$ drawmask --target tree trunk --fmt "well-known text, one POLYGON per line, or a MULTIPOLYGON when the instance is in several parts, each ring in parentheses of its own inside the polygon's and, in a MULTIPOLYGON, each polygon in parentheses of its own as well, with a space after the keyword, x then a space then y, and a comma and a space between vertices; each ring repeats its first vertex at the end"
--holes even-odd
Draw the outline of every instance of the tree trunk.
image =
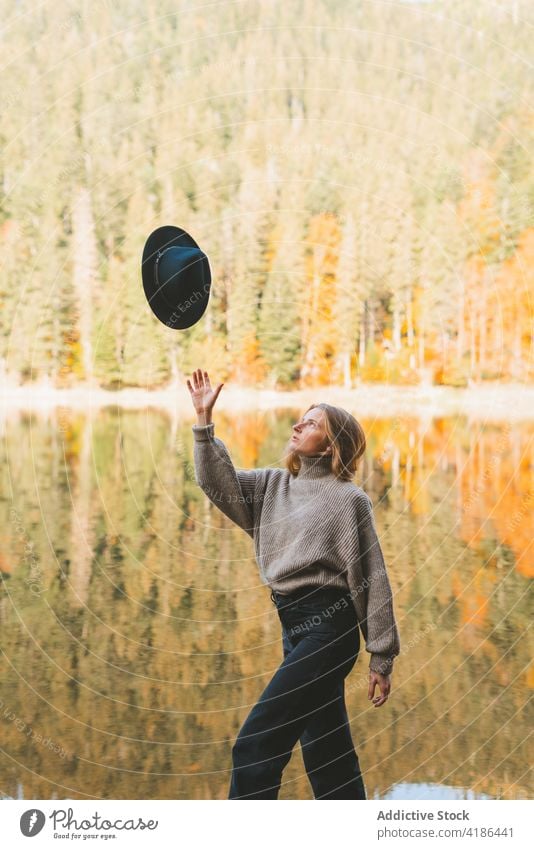
POLYGON ((512 378, 519 380, 522 375, 522 362, 521 339, 521 326, 519 320, 515 322, 513 342, 512 367, 511 372, 512 378))
POLYGON ((470 339, 470 372, 472 378, 475 375, 476 365, 476 344, 475 321, 475 317, 472 317, 470 323, 470 333, 469 331, 470 339))
POLYGON ((369 301, 367 314, 368 320, 367 327, 368 325, 367 337, 369 341, 374 342, 375 336, 375 306, 372 299, 369 301))
POLYGON ((395 297, 394 299, 393 312, 393 342, 395 352, 400 352, 401 348, 401 313, 399 300, 395 297))
POLYGON ((351 353, 349 348, 342 353, 343 373, 344 388, 351 389, 351 370, 350 366, 351 362, 351 353))
POLYGON ((360 368, 364 368, 365 364, 366 340, 366 321, 367 303, 368 302, 364 301, 363 309, 360 322, 359 354, 358 360, 360 368))
POLYGON ((418 350, 419 368, 424 370, 425 366, 425 331, 424 322, 422 322, 418 330, 418 350))
POLYGON ((486 304, 487 296, 486 281, 484 278, 483 283, 483 291, 481 295, 481 302, 479 310, 479 379, 482 379, 482 372, 487 370, 487 302, 486 304))
POLYGON ((93 216, 89 191, 84 187, 79 187, 72 210, 73 230, 73 281, 77 305, 79 338, 81 347, 81 354, 84 378, 88 382, 93 382, 92 317, 93 289, 96 278, 96 266, 97 256, 93 216))
POLYGON ((457 357, 458 361, 461 361, 463 355, 465 344, 465 326, 464 321, 465 299, 464 289, 465 289, 463 277, 461 283, 461 287, 458 299, 458 308, 457 347, 457 357))
POLYGON ((406 307, 407 307, 407 340, 409 348, 413 348, 414 344, 414 338, 413 315, 413 309, 411 293, 410 291, 409 294, 406 307))

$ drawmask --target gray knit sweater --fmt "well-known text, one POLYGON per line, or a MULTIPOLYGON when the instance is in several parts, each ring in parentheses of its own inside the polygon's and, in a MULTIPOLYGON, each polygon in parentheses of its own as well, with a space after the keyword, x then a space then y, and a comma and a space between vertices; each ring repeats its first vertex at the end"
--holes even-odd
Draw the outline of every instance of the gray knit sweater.
POLYGON ((301 457, 301 467, 297 476, 282 468, 270 467, 251 470, 236 470, 225 445, 214 433, 214 422, 207 425, 193 425, 195 473, 197 482, 208 497, 221 511, 253 538, 262 582, 281 594, 306 587, 320 585, 350 591, 370 659, 370 669, 384 673, 391 672, 394 659, 400 652, 400 640, 394 613, 392 592, 376 530, 371 499, 363 490, 352 482, 339 480, 331 471, 331 459, 327 456, 301 457))

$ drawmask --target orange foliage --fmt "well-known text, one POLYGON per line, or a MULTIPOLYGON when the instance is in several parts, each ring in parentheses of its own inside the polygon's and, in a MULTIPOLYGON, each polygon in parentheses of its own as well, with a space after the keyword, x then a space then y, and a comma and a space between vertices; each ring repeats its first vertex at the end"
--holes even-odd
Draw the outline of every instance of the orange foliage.
POLYGON ((268 371, 268 367, 261 355, 259 341, 257 337, 254 333, 249 333, 244 338, 235 360, 235 365, 232 371, 232 379, 243 385, 260 383, 266 378, 268 371))
POLYGON ((458 215, 470 230, 473 241, 479 245, 479 252, 484 255, 493 250, 500 240, 501 232, 501 222, 497 210, 494 176, 490 169, 487 158, 479 151, 473 151, 467 159, 464 169, 464 181, 465 189, 464 196, 458 205, 458 215))
POLYGON ((518 433, 504 440, 502 434, 490 433, 479 438, 471 450, 468 462, 463 464, 459 476, 461 521, 460 536, 470 547, 477 548, 484 539, 494 540, 508 548, 514 555, 516 571, 528 578, 534 576, 534 565, 529 554, 532 544, 532 509, 534 505, 534 494, 531 481, 532 447, 527 434, 518 433))
POLYGON ((470 624, 477 627, 481 627, 485 625, 486 620, 489 609, 489 601, 494 589, 494 585, 496 578, 495 573, 490 573, 482 569, 476 573, 473 579, 467 582, 468 586, 464 582, 463 576, 457 572, 453 576, 452 586, 454 594, 458 601, 460 613, 460 622, 464 625, 470 624))
POLYGON ((336 323, 333 319, 333 311, 336 294, 336 272, 339 256, 341 233, 337 218, 329 213, 322 213, 315 216, 310 220, 308 240, 310 248, 306 266, 306 279, 308 280, 307 297, 303 305, 303 340, 304 360, 301 373, 301 382, 303 386, 323 385, 332 383, 332 372, 338 351, 338 347, 336 323))
POLYGON ((12 571, 12 563, 6 557, 3 552, 0 551, 0 572, 4 575, 10 575, 12 571))

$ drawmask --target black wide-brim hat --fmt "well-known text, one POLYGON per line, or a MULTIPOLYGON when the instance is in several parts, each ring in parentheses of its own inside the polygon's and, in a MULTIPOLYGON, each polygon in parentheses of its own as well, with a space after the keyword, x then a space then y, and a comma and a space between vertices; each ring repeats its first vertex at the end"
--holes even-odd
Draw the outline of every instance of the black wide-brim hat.
POLYGON ((174 329, 185 329, 195 324, 203 315, 208 305, 211 283, 211 272, 208 258, 191 236, 181 228, 173 226, 162 226, 153 231, 146 241, 142 258, 142 278, 144 291, 152 311, 163 324, 174 329))

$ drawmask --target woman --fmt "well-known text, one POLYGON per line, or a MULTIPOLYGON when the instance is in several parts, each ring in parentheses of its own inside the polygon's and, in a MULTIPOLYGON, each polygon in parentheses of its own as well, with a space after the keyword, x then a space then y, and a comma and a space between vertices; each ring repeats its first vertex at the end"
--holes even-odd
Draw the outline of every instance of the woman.
POLYGON ((233 767, 229 793, 231 799, 277 799, 283 773, 296 742, 300 740, 305 767, 316 799, 366 799, 365 789, 351 735, 344 697, 344 679, 354 666, 359 652, 361 628, 370 657, 368 697, 377 708, 388 700, 393 659, 401 650, 390 585, 376 531, 371 500, 361 488, 352 483, 357 461, 365 449, 365 436, 359 423, 347 411, 325 404, 312 405, 294 426, 285 457, 286 468, 236 470, 223 442, 214 435, 213 408, 224 383, 212 389, 208 373, 198 368, 187 383, 198 419, 193 428, 196 481, 214 504, 253 538, 262 581, 269 585, 282 627, 284 659, 242 727, 232 750, 233 767))

